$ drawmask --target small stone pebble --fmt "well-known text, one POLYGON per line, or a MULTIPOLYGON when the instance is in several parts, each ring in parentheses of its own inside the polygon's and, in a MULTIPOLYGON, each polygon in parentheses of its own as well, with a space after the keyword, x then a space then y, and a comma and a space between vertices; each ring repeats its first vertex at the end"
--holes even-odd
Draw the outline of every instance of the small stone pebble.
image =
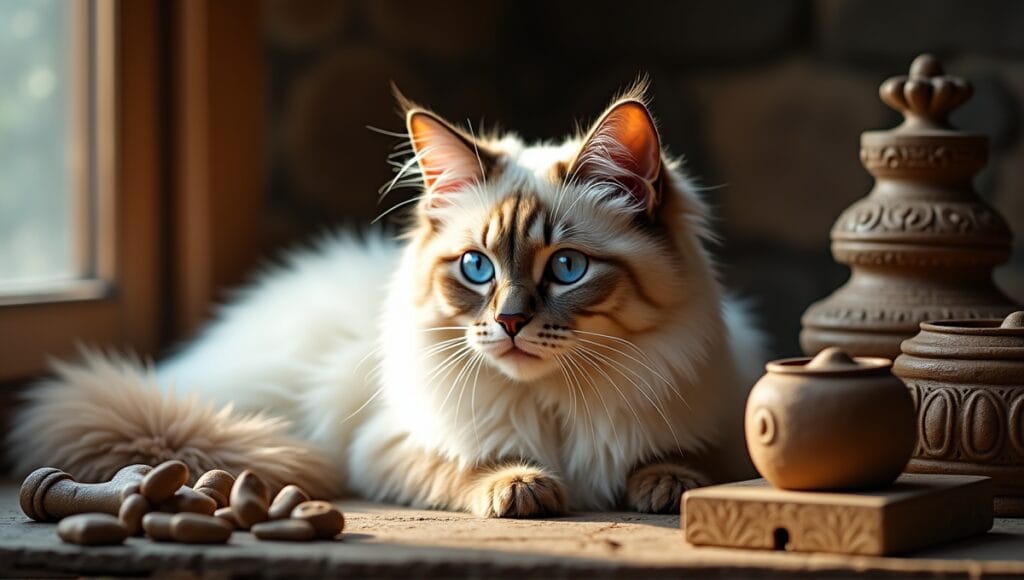
POLYGON ((345 522, 343 514, 330 503, 325 501, 308 501, 300 504, 292 511, 291 518, 308 521, 313 527, 318 538, 330 539, 335 537, 343 531, 345 522))
POLYGON ((226 471, 218 469, 208 471, 201 476, 193 487, 195 490, 208 496, 215 500, 217 508, 222 508, 229 505, 229 495, 235 481, 234 477, 226 471))
POLYGON ((236 480, 230 494, 230 505, 240 528, 248 530, 252 525, 268 520, 269 494, 266 485, 261 478, 249 470, 244 470, 236 480))
POLYGON ((305 520, 291 519, 282 519, 254 524, 251 529, 254 536, 262 540, 291 541, 310 541, 316 537, 316 532, 311 523, 305 520))
POLYGON ((116 516, 103 513, 86 513, 67 517, 61 520, 57 526, 57 534, 64 542, 88 546, 111 545, 122 544, 129 535, 127 529, 116 516))
POLYGON ((119 511, 118 518, 127 530, 129 536, 135 536, 142 534, 142 520, 145 515, 152 510, 152 507, 146 499, 140 494, 134 494, 127 497, 122 503, 119 511))
POLYGON ((188 467, 181 461, 173 460, 162 463, 145 475, 140 486, 140 492, 152 505, 160 505, 167 501, 187 482, 189 474, 188 467))
POLYGON ((172 541, 173 537, 171 531, 171 521, 174 515, 161 512, 152 512, 145 515, 142 520, 142 525, 145 532, 146 536, 155 541, 172 541))
POLYGON ((228 523, 234 528, 236 529, 240 527, 238 524, 237 520, 231 507, 224 507, 218 509, 214 512, 214 516, 223 520, 228 523))
POLYGON ((301 488, 295 485, 287 485, 277 495, 272 502, 268 511, 268 518, 271 520, 285 519, 289 517, 294 508, 300 504, 311 499, 307 493, 301 488))
POLYGON ((181 487, 172 497, 159 506, 160 511, 175 513, 187 512, 208 515, 213 515, 217 507, 215 499, 207 495, 188 487, 181 487))
POLYGON ((170 533, 173 540, 182 543, 199 543, 203 544, 224 543, 228 541, 234 529, 231 525, 220 518, 208 515, 187 512, 176 514, 171 518, 170 527, 170 533))

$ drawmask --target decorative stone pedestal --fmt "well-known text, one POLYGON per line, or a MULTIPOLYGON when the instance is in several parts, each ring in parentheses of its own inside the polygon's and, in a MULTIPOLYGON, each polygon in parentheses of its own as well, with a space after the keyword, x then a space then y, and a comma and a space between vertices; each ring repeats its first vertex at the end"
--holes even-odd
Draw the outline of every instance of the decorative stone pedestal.
POLYGON ((860 153, 861 163, 877 180, 871 192, 842 213, 831 231, 833 257, 853 270, 849 281, 829 297, 810 306, 803 316, 802 348, 810 356, 829 346, 838 346, 853 356, 898 357, 901 342, 917 333, 919 322, 946 319, 1001 318, 1018 308, 992 282, 992 268, 1008 260, 1012 235, 1004 219, 975 193, 971 181, 987 160, 987 137, 957 131, 948 123, 948 115, 971 97, 972 86, 961 78, 945 75, 939 62, 930 54, 916 58, 908 76, 890 78, 880 86, 881 100, 904 115, 905 121, 894 130, 863 132, 860 153))

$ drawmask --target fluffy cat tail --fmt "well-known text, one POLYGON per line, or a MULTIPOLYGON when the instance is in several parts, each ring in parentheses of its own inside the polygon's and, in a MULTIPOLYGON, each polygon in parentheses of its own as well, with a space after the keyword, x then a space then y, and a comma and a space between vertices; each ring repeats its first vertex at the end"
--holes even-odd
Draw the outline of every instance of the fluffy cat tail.
POLYGON ((288 421, 260 414, 241 414, 229 406, 219 407, 199 400, 195 394, 179 397, 172 392, 161 392, 153 368, 133 357, 84 351, 82 363, 54 362, 55 377, 36 384, 26 394, 26 406, 16 417, 7 445, 19 475, 44 465, 58 467, 84 482, 106 481, 122 466, 138 463, 154 464, 176 458, 188 464, 193 480, 208 469, 223 469, 236 474, 247 467, 258 473, 274 489, 296 482, 315 497, 331 497, 335 492, 330 462, 310 445, 287 434, 288 421))

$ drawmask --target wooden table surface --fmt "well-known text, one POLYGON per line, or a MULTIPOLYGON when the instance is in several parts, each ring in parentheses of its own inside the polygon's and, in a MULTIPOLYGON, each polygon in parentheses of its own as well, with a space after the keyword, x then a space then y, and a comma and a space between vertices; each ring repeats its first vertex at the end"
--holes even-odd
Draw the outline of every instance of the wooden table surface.
POLYGON ((847 557, 834 555, 699 548, 684 543, 678 517, 622 513, 587 513, 545 520, 487 520, 460 513, 426 511, 348 500, 336 502, 346 514, 347 526, 342 541, 303 543, 261 542, 245 532, 237 532, 226 546, 199 546, 157 543, 141 538, 130 539, 125 546, 85 548, 62 543, 55 534, 55 525, 31 522, 19 511, 16 484, 0 485, 0 577, 66 574, 119 574, 140 575, 172 570, 222 577, 235 575, 279 577, 339 575, 360 576, 506 576, 527 574, 531 577, 609 576, 650 577, 689 575, 844 577, 859 574, 874 576, 902 576, 989 577, 1024 574, 1024 519, 999 519, 989 534, 897 558, 847 557))

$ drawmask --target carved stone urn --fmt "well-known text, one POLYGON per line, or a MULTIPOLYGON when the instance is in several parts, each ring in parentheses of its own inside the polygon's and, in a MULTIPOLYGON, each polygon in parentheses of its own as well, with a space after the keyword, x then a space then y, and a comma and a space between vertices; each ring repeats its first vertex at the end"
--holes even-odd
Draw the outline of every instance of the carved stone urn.
POLYGON ((852 355, 894 358, 900 354, 900 343, 916 333, 920 322, 943 319, 1001 318, 1018 307, 993 284, 992 269, 1009 258, 1012 235, 1004 219, 978 196, 972 185, 973 176, 987 163, 987 137, 957 131, 948 122, 949 113, 969 99, 973 87, 961 78, 946 75, 935 57, 925 54, 915 59, 907 76, 889 78, 880 87, 881 100, 904 115, 905 121, 893 130, 863 132, 859 159, 876 180, 870 193, 841 213, 831 232, 833 257, 853 270, 847 283, 828 297, 811 305, 802 317, 801 347, 810 356, 826 347, 837 344, 852 355))
POLYGON ((793 490, 847 490, 880 488, 890 485, 902 472, 915 446, 916 428, 913 402, 904 384, 891 373, 892 361, 882 358, 853 358, 833 346, 812 358, 783 359, 767 363, 767 372, 750 391, 745 414, 745 430, 748 449, 755 467, 774 487, 793 490))
POLYGON ((903 354, 896 359, 893 372, 906 383, 917 406, 918 443, 908 467, 910 472, 982 475, 992 477, 995 488, 995 514, 1004 517, 1024 517, 1024 311, 1018 311, 1003 319, 979 320, 948 320, 920 324, 920 334, 902 343, 903 354))

